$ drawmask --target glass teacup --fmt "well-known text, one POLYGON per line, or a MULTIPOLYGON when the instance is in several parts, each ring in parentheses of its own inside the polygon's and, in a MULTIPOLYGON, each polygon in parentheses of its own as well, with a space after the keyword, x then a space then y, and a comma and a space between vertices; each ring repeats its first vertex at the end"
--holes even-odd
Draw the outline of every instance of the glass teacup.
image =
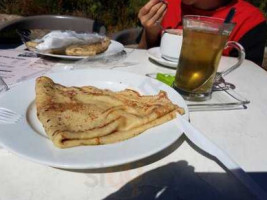
MULTIPOLYGON (((230 34, 236 24, 230 23, 224 23, 223 19, 209 17, 188 15, 183 17, 183 41, 174 83, 174 87, 186 100, 199 101, 207 100, 211 98, 211 93, 217 70, 224 48, 231 47, 236 48, 240 53, 242 46, 236 42, 227 42, 230 34)), ((236 65, 231 67, 228 71, 233 69, 236 65)), ((242 61, 240 59, 238 67, 242 61)))

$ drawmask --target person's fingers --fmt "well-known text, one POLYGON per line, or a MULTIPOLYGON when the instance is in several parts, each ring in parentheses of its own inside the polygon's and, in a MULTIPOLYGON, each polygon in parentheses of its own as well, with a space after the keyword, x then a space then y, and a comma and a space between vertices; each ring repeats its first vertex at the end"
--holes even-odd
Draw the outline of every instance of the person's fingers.
POLYGON ((147 21, 155 15, 160 8, 162 4, 163 5, 162 3, 157 3, 159 4, 156 4, 152 7, 151 8, 149 12, 145 15, 143 16, 141 20, 142 20, 141 23, 142 21, 144 25, 146 22, 147 21))
POLYGON ((161 6, 157 13, 150 19, 151 23, 158 23, 160 24, 167 11, 166 6, 167 5, 163 6, 165 5, 161 6))
POLYGON ((163 20, 163 18, 165 15, 167 11, 166 8, 162 16, 160 16, 160 18, 156 20, 155 25, 159 27, 160 29, 164 29, 161 24, 162 20, 163 20))
POLYGON ((166 9, 166 5, 164 4, 160 4, 162 5, 157 6, 159 5, 154 6, 148 14, 144 16, 141 22, 145 27, 150 27, 155 25, 156 21, 157 21, 163 17, 166 9))
POLYGON ((145 7, 144 5, 140 10, 139 15, 143 16, 144 15, 145 15, 150 12, 150 9, 155 5, 161 1, 159 0, 150 0, 146 5, 145 3, 145 7))

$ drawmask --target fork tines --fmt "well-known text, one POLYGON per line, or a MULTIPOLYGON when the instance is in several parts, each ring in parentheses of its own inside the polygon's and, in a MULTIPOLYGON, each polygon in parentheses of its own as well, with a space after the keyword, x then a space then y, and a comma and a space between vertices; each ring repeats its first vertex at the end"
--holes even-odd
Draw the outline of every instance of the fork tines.
POLYGON ((0 106, 0 124, 6 123, 9 124, 16 123, 21 118, 21 114, 20 116, 17 112, 16 114, 15 112, 5 108, 1 108, 0 106))

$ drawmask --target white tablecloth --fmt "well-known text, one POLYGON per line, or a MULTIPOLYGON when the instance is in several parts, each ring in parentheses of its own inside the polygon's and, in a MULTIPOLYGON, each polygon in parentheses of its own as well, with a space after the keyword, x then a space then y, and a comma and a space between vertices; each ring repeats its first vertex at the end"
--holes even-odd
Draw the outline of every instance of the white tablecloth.
MULTIPOLYGON (((127 164, 123 166, 99 170, 70 171, 43 166, 20 158, 10 153, 4 149, 0 149, 0 199, 80 199, 84 200, 93 199, 190 199, 253 199, 252 194, 228 172, 215 162, 191 147, 185 140, 181 138, 175 144, 159 154, 132 164, 127 164)), ((267 159, 265 154, 267 150, 267 133, 266 129, 267 109, 267 91, 265 87, 267 83, 267 73, 258 66, 251 62, 246 60, 241 67, 227 76, 226 80, 236 85, 238 92, 251 101, 247 109, 240 110, 195 112, 190 113, 191 124, 203 132, 203 134, 227 153, 267 192, 267 159)), ((128 54, 124 59, 95 61, 74 66, 73 63, 57 63, 51 71, 58 71, 70 68, 112 68, 131 72, 143 75, 147 73, 161 72, 166 73, 175 73, 175 71, 155 64, 150 61, 145 50, 133 50, 127 49, 128 54)), ((223 69, 235 62, 235 58, 227 58, 223 57, 219 69, 223 69)))

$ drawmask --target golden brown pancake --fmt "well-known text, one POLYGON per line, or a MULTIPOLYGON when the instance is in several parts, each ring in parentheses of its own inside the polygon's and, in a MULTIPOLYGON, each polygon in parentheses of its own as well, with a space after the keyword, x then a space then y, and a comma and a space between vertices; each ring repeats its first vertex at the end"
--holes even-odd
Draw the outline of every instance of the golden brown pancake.
POLYGON ((71 45, 67 47, 65 51, 66 55, 77 56, 93 56, 97 54, 101 53, 107 50, 109 46, 110 42, 110 41, 106 36, 104 39, 98 42, 90 44, 84 44, 78 45, 80 44, 75 45, 71 45))
MULTIPOLYGON (((60 48, 50 49, 43 52, 48 53, 61 55, 78 56, 92 56, 105 52, 108 48, 111 42, 109 38, 108 37, 104 37, 101 40, 93 43, 87 44, 75 44, 60 48)), ((36 50, 36 46, 41 43, 39 42, 40 43, 33 41, 27 41, 26 44, 27 48, 31 50, 36 50)))
POLYGON ((36 46, 40 43, 38 43, 34 41, 30 41, 26 42, 26 44, 27 48, 32 49, 30 48, 36 49, 36 46))
POLYGON ((62 85, 54 83, 50 78, 42 76, 36 80, 36 97, 37 115, 43 126, 49 138, 53 141, 54 145, 60 148, 64 148, 82 145, 95 145, 112 143, 125 140, 137 135, 152 127, 156 126, 175 118, 177 112, 183 114, 184 110, 170 101, 164 91, 160 91, 156 96, 142 96, 137 92, 133 90, 127 89, 118 92, 114 92, 110 90, 105 90, 90 86, 78 87, 66 87, 62 85))

